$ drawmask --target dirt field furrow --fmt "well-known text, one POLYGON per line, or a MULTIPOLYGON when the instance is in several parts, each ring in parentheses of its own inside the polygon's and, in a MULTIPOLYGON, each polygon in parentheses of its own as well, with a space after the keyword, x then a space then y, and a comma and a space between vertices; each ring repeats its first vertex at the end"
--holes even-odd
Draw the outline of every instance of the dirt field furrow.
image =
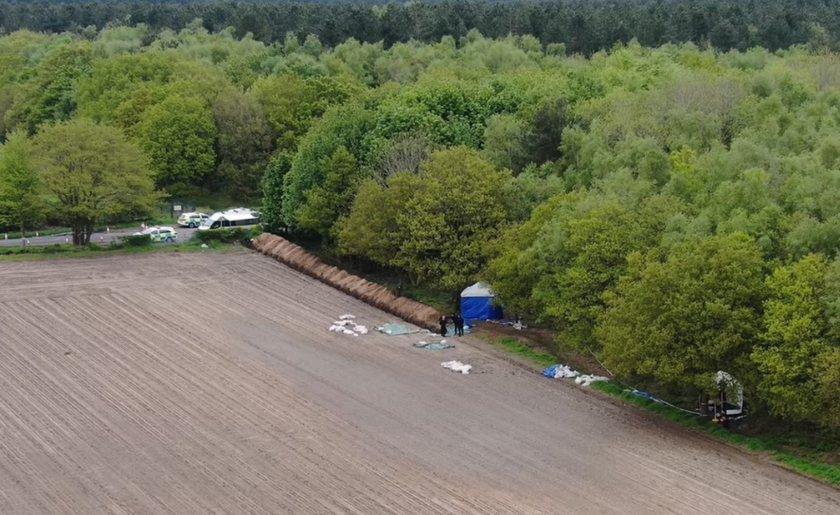
POLYGON ((838 491, 779 469, 763 460, 602 400, 568 384, 548 380, 496 357, 470 338, 457 338, 455 349, 435 353, 411 347, 422 335, 390 337, 374 332, 356 338, 326 330, 344 312, 369 327, 396 319, 264 257, 245 252, 150 255, 0 264, 0 513, 168 513, 172 514, 381 513, 441 514, 462 513, 840 513, 838 491), (475 366, 470 376, 442 369, 441 360, 459 359, 475 366))

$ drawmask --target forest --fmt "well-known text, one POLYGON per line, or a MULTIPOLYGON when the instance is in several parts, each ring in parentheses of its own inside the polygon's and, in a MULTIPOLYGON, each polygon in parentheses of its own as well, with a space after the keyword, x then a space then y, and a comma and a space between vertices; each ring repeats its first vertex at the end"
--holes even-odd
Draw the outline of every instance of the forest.
POLYGON ((373 0, 0 0, 0 29, 8 33, 21 29, 51 32, 81 32, 90 27, 145 24, 155 33, 164 29, 180 31, 197 18, 210 33, 232 28, 237 38, 251 33, 254 39, 269 44, 282 42, 289 31, 317 36, 324 45, 333 47, 350 38, 369 43, 383 42, 385 46, 412 41, 434 43, 444 36, 463 37, 472 28, 493 39, 510 35, 532 35, 543 44, 563 43, 570 52, 588 55, 634 39, 646 46, 691 42, 713 46, 720 50, 744 50, 756 46, 776 50, 815 40, 827 40, 836 45, 840 31, 840 6, 830 0, 509 0, 435 0, 385 2, 373 0))
POLYGON ((313 242, 342 259, 402 276, 408 282, 455 292, 477 280, 488 281, 508 310, 557 331, 557 347, 595 354, 617 377, 679 399, 714 391, 714 372, 725 369, 745 383, 753 412, 789 424, 840 432, 840 61, 827 36, 773 51, 757 47, 722 51, 707 41, 645 45, 634 39, 588 54, 526 34, 489 37, 475 29, 429 41, 365 42, 350 38, 332 46, 313 33, 289 32, 272 44, 230 28, 210 32, 198 18, 177 31, 138 24, 53 32, 17 30, 0 38, 0 227, 30 230, 52 222, 73 226, 78 245, 96 221, 133 219, 167 196, 218 194, 261 203, 268 229, 313 242))

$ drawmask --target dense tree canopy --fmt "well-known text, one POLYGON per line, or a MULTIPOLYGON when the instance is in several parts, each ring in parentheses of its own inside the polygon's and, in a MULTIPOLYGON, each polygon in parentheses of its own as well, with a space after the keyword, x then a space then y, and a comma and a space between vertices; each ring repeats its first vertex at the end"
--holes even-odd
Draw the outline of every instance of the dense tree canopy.
MULTIPOLYGON (((840 14, 833 3, 822 0, 745 0, 734 2, 727 0, 623 0, 612 2, 581 0, 508 1, 486 2, 475 0, 429 0, 418 2, 382 2, 378 0, 247 0, 236 2, 216 0, 57 0, 38 2, 23 0, 3 0, 0 12, 0 25, 8 32, 20 29, 60 32, 75 30, 84 33, 89 26, 103 27, 116 23, 143 23, 155 31, 166 29, 181 30, 198 17, 206 30, 219 31, 231 27, 238 37, 251 33, 255 39, 268 43, 284 42, 289 31, 311 34, 330 47, 351 38, 366 42, 383 41, 386 46, 413 40, 426 42, 437 41, 444 36, 462 37, 472 27, 494 38, 509 34, 532 35, 543 44, 553 44, 552 53, 564 51, 588 54, 636 39, 648 46, 685 42, 706 42, 724 50, 761 46, 773 50, 807 42, 819 49, 836 44, 840 26, 840 14)), ((131 38, 124 37, 109 47, 131 44, 131 38)), ((316 54, 319 46, 311 45, 316 54)))
POLYGON ((385 186, 372 179, 363 185, 353 205, 349 216, 340 222, 339 244, 344 253, 366 256, 380 264, 405 270, 413 280, 436 283, 447 289, 459 291, 476 279, 493 248, 492 243, 499 235, 507 219, 502 198, 508 173, 497 170, 475 152, 464 147, 432 153, 419 172, 400 172, 389 177, 385 186))

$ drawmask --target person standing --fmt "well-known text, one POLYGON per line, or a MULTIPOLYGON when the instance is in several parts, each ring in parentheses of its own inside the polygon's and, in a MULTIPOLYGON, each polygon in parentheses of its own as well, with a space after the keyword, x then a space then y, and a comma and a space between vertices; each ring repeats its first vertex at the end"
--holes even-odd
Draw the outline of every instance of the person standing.
POLYGON ((440 330, 441 336, 444 337, 446 336, 447 328, 447 318, 445 315, 441 315, 440 320, 439 318, 440 330))
POLYGON ((456 314, 454 319, 456 335, 459 336, 464 336, 464 320, 460 314, 456 314))

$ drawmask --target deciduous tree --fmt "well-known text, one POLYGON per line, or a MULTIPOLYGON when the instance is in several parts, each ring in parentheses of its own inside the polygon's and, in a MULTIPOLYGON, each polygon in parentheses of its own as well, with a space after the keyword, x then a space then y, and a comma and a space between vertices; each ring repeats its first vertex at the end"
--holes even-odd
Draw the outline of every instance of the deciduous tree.
POLYGON ((132 215, 140 216, 146 214, 161 197, 155 192, 153 176, 143 152, 134 144, 128 141, 118 129, 81 119, 44 127, 34 139, 37 164, 45 190, 56 199, 55 216, 72 228, 74 245, 88 244, 96 222, 114 217, 132 215))
POLYGON ((157 185, 177 192, 201 185, 202 180, 214 169, 216 156, 214 146, 216 129, 210 108, 202 99, 174 95, 151 107, 144 113, 140 133, 140 144, 150 158, 156 177, 157 185))
POLYGON ((764 292, 761 255, 755 242, 743 234, 711 237, 679 245, 668 252, 658 249, 632 255, 627 275, 621 278, 615 293, 607 296, 607 308, 600 320, 595 334, 603 344, 602 357, 608 368, 621 377, 642 377, 654 380, 665 388, 684 393, 695 393, 713 388, 715 371, 724 370, 741 377, 750 370, 749 356, 761 330, 760 313, 764 292))
POLYGON ((36 170, 32 161, 32 144, 23 130, 16 130, 8 136, 5 144, 0 147, 0 225, 9 226, 19 228, 23 239, 26 235, 26 229, 34 227, 44 218, 45 205, 42 198, 40 184, 36 170))

